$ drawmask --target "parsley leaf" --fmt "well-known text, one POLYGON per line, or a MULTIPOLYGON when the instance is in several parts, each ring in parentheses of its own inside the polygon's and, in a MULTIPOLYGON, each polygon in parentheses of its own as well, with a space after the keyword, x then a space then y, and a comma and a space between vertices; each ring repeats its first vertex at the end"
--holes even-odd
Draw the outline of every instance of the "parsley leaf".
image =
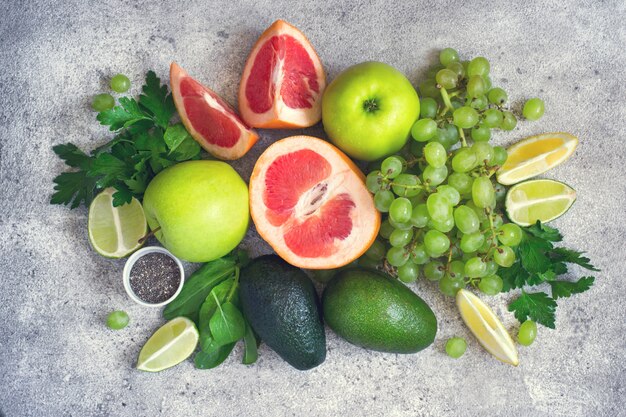
POLYGON ((52 149, 68 166, 78 168, 84 169, 88 169, 90 162, 90 157, 77 147, 71 143, 55 145, 52 149))
POLYGON ((82 204, 88 207, 95 195, 99 190, 96 184, 98 179, 93 177, 89 177, 84 170, 74 172, 65 172, 57 176, 53 181, 56 185, 54 187, 55 192, 51 198, 51 204, 62 204, 69 205, 73 209, 82 204))
POLYGON ((527 282, 530 276, 530 275, 522 266, 520 261, 514 263, 511 267, 507 268, 501 268, 498 270, 498 274, 503 281, 503 286, 502 291, 507 292, 513 289, 518 288, 522 288, 527 282))
POLYGON ((586 257, 582 256, 584 252, 580 252, 562 247, 553 249, 549 254, 553 262, 562 262, 573 263, 583 267, 584 268, 593 271, 601 271, 590 264, 590 259, 586 257))
POLYGON ((581 293, 588 290, 593 284, 596 278, 589 276, 587 277, 581 277, 578 281, 574 282, 558 280, 559 281, 552 281, 549 283, 551 287, 552 291, 552 296, 554 299, 571 297, 571 295, 581 293))
POLYGON ((515 300, 509 304, 508 310, 513 312, 518 321, 523 322, 529 318, 534 321, 552 329, 555 329, 555 312, 557 305, 554 299, 550 297, 544 292, 532 293, 527 293, 522 290, 522 294, 515 300))
POLYGON ((518 248, 523 267, 530 273, 544 273, 551 267, 551 260, 547 257, 546 252, 554 248, 551 242, 542 238, 537 237, 531 234, 526 234, 522 240, 518 248))
POLYGON ((126 97, 122 97, 119 99, 120 105, 105 111, 98 114, 97 119, 102 125, 107 125, 111 131, 115 131, 133 124, 142 120, 149 119, 140 108, 138 103, 134 99, 126 97))
POLYGON ((543 224, 539 220, 534 224, 525 228, 525 231, 529 233, 538 238, 546 240, 552 242, 558 242, 562 240, 562 236, 559 231, 555 228, 550 227, 543 224))
POLYGON ((142 89, 143 93, 140 97, 139 104, 151 114, 155 124, 165 130, 168 126, 169 121, 174 113, 175 108, 171 94, 168 94, 167 86, 160 84, 160 80, 153 71, 148 71, 146 77, 145 84, 142 89))

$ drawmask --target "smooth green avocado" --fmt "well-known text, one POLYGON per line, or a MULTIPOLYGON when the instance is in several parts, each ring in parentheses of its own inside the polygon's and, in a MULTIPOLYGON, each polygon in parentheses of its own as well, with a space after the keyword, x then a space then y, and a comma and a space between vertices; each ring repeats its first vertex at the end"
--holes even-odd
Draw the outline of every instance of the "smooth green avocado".
POLYGON ((254 259, 241 271, 239 294, 243 313, 253 329, 267 345, 292 366, 300 370, 306 370, 318 366, 326 359, 326 341, 319 299, 311 280, 302 270, 291 265, 275 255, 268 255, 254 259))
POLYGON ((341 271, 329 282, 323 294, 322 301, 325 323, 340 336, 351 343, 372 350, 396 353, 415 353, 429 346, 434 340, 437 329, 437 320, 431 308, 419 297, 399 281, 383 273, 374 270, 354 268, 341 271))

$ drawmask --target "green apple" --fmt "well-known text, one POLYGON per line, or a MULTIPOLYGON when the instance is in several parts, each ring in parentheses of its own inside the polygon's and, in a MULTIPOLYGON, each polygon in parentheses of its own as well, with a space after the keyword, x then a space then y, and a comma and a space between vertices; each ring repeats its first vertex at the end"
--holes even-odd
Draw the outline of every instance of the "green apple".
POLYGON ((342 72, 327 86, 322 99, 322 119, 324 128, 331 141, 350 156, 357 159, 368 161, 375 160, 399 151, 407 141, 412 126, 419 116, 420 108, 418 95, 409 81, 401 72, 386 64, 378 62, 365 62, 350 67, 342 72))
POLYGON ((203 160, 179 163, 160 172, 149 184, 144 194, 143 205, 148 224, 153 231, 159 228, 155 235, 164 246, 177 257, 190 262, 207 262, 226 255, 238 245, 247 231, 249 220, 248 188, 246 184, 234 169, 224 162, 203 160))

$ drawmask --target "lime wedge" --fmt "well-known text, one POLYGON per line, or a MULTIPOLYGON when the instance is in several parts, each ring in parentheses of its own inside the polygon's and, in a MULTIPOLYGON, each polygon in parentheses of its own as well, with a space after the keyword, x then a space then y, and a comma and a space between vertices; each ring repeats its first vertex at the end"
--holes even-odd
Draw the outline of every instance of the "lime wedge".
POLYGON ((150 372, 158 372, 176 365, 189 357, 195 350, 198 342, 199 336, 198 330, 192 321, 184 317, 178 317, 168 322, 156 331, 148 340, 140 352, 137 365, 137 369, 150 372))
POLYGON ((576 191, 566 184, 558 181, 547 179, 540 179, 526 181, 515 185, 509 189, 506 197, 505 204, 507 214, 511 221, 521 226, 528 226, 535 223, 538 219, 543 223, 556 219, 566 212, 572 205, 576 199, 576 191))
POLYGON ((147 234, 147 224, 142 205, 137 199, 133 198, 130 204, 125 204, 118 207, 113 207, 112 202, 115 189, 108 188, 96 196, 90 205, 88 225, 89 239, 92 246, 100 255, 111 258, 121 258, 127 256, 142 246, 138 241, 147 234))
POLYGON ((572 155, 578 143, 578 139, 574 136, 568 133, 560 132, 555 132, 532 136, 518 142, 507 149, 508 156, 506 161, 496 174, 498 182, 505 185, 515 184, 543 173, 565 161, 572 155))
POLYGON ((500 361, 517 366, 519 362, 517 350, 512 339, 499 319, 488 306, 475 295, 467 290, 462 289, 457 292, 456 299, 457 306, 464 322, 483 347, 500 361))

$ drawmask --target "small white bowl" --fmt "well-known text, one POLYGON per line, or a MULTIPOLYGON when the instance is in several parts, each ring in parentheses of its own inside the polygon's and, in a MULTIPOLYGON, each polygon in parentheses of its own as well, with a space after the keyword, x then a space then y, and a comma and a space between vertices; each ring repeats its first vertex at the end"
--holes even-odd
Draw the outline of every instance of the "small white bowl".
POLYGON ((185 274, 182 262, 165 248, 156 246, 152 246, 148 247, 145 247, 138 250, 131 255, 126 262, 123 271, 123 284, 126 292, 130 298, 138 304, 149 307, 161 307, 171 302, 178 296, 182 289, 184 282, 185 274), (137 260, 145 255, 150 254, 151 253, 161 253, 169 256, 175 261, 180 271, 180 282, 177 290, 172 297, 162 302, 153 304, 141 300, 133 291, 130 285, 130 275, 132 268, 137 260))

